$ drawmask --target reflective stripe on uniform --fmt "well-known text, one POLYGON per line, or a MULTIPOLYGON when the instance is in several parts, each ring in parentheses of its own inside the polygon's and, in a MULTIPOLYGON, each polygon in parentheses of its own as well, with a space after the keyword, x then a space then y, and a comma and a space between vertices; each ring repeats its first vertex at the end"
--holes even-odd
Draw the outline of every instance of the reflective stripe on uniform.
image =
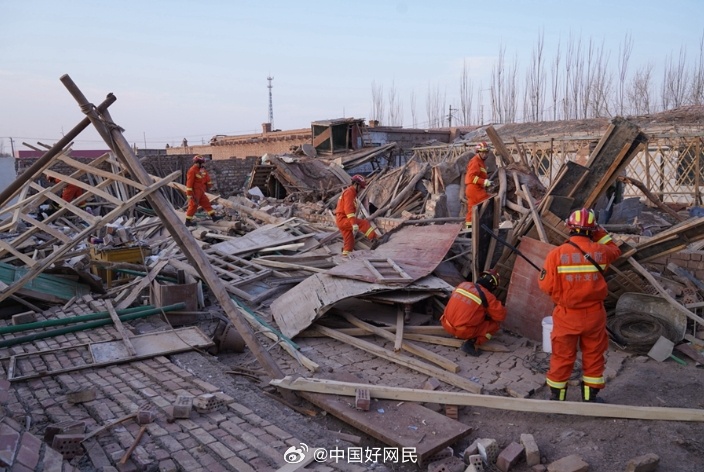
MULTIPOLYGON (((598 272, 598 270, 592 263, 587 265, 558 266, 556 271, 560 274, 583 273, 589 273, 598 272)), ((602 270, 606 270, 606 265, 600 265, 602 268, 602 270)))
POLYGON ((566 389, 567 385, 567 381, 561 382, 556 382, 546 378, 546 382, 549 387, 560 389, 566 389))
POLYGON ((367 237, 372 233, 374 232, 374 228, 372 228, 370 227, 365 233, 365 237, 367 237))
POLYGON ((463 289, 459 288, 455 289, 455 293, 457 293, 468 298, 469 298, 474 301, 478 304, 481 305, 482 303, 481 299, 476 295, 463 289))
POLYGON ((348 219, 349 217, 350 219, 354 217, 355 215, 355 213, 350 213, 346 215, 348 219))
POLYGON ((583 376, 582 378, 583 382, 590 384, 600 385, 605 383, 604 377, 591 377, 583 376))
POLYGON ((602 237, 599 241, 596 242, 599 244, 606 244, 612 241, 611 235, 607 234, 606 235, 602 237))
POLYGON ((472 182, 473 184, 477 184, 477 183, 479 179, 479 177, 477 176, 475 176, 472 182))

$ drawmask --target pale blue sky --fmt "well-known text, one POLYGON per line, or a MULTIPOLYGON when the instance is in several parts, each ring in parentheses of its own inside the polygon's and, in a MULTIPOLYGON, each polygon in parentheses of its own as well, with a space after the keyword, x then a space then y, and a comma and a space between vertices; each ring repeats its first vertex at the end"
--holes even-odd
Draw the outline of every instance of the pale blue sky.
MULTIPOLYGON (((419 125, 426 121, 425 102, 429 87, 438 88, 452 107, 459 107, 459 82, 464 60, 468 62, 471 81, 486 88, 501 45, 509 62, 516 58, 521 72, 527 66, 540 33, 544 34, 546 60, 551 61, 558 42, 566 43, 570 35, 604 45, 611 54, 609 64, 615 71, 619 48, 629 33, 633 40, 630 70, 649 62, 654 65, 654 78, 660 80, 667 55, 677 58, 684 47, 690 65, 699 59, 704 23, 704 0, 489 1, 289 1, 269 0, 213 1, 0 0, 0 146, 9 151, 9 137, 15 137, 15 149, 26 149, 20 142, 52 144, 84 117, 58 77, 68 73, 92 103, 99 104, 110 91, 119 99, 110 109, 114 120, 125 129, 126 139, 142 148, 178 145, 185 136, 193 145, 218 134, 257 133, 268 119, 267 75, 273 75, 274 127, 281 129, 306 128, 311 121, 343 117, 369 118, 372 111, 372 82, 388 90, 394 85, 404 110, 404 126, 410 127, 410 94, 414 91, 419 125)), ((93 129, 80 135, 74 148, 105 148, 93 129)))

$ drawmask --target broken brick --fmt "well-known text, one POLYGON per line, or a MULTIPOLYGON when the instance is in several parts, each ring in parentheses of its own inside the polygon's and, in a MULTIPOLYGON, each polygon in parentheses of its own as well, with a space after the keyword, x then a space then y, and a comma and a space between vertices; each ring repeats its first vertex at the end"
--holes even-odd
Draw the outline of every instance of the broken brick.
POLYGON ((370 394, 369 390, 365 389, 356 389, 355 394, 355 408, 365 411, 369 411, 370 407, 370 394))

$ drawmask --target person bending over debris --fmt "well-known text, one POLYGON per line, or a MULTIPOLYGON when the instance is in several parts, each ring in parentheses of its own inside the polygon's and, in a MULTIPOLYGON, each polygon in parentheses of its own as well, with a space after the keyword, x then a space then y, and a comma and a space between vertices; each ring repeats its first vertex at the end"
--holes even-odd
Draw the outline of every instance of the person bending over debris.
POLYGON ((578 342, 582 353, 582 400, 586 402, 604 402, 596 396, 604 386, 605 353, 608 347, 608 337, 606 329, 606 313, 603 302, 609 292, 604 274, 610 264, 620 256, 621 252, 608 233, 597 225, 594 211, 585 208, 572 212, 566 223, 570 231, 570 239, 547 254, 539 281, 539 288, 551 297, 556 306, 553 312, 553 330, 551 334, 552 353, 546 382, 551 391, 550 400, 565 401, 567 385, 576 359, 578 342))
POLYGON ((488 147, 486 142, 481 142, 475 147, 476 152, 475 156, 469 161, 466 169, 465 182, 465 195, 467 203, 467 208, 465 228, 470 230, 472 226, 472 210, 474 206, 489 198, 489 195, 485 189, 491 186, 493 182, 489 180, 485 162, 488 156, 488 147))
POLYGON ((458 338, 467 340, 460 346, 462 351, 472 356, 479 356, 482 352, 477 348, 488 341, 499 330, 501 322, 505 320, 507 311, 501 302, 491 293, 499 286, 499 276, 495 270, 491 269, 482 273, 476 282, 463 282, 453 291, 440 320, 443 327, 447 332, 458 338))
MULTIPOLYGON (((62 192, 61 197, 64 201, 70 202, 83 195, 84 191, 82 188, 70 183, 67 183, 62 192)), ((49 177, 47 181, 53 185, 60 183, 60 180, 54 177, 49 177)))
POLYGON ((206 191, 212 186, 212 182, 208 173, 204 166, 205 160, 200 154, 193 157, 193 164, 187 173, 186 190, 188 207, 186 213, 186 226, 196 226, 194 216, 199 206, 203 208, 214 222, 220 220, 222 217, 216 215, 206 195, 206 191))
POLYGON ((336 224, 343 237, 343 248, 342 255, 346 256, 354 250, 355 237, 355 233, 360 230, 363 232, 364 236, 372 241, 380 236, 376 230, 367 220, 356 217, 357 209, 357 195, 360 189, 366 188, 366 182, 363 176, 359 175, 354 175, 351 179, 351 183, 343 192, 338 201, 336 209, 336 224))

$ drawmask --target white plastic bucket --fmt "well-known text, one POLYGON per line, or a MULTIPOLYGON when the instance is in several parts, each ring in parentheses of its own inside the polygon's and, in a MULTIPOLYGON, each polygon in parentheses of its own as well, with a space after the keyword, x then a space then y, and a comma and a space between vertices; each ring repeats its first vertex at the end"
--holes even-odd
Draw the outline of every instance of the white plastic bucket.
POLYGON ((551 344, 551 334, 553 327, 553 319, 551 315, 542 319, 542 348, 543 352, 548 353, 552 353, 551 344))

